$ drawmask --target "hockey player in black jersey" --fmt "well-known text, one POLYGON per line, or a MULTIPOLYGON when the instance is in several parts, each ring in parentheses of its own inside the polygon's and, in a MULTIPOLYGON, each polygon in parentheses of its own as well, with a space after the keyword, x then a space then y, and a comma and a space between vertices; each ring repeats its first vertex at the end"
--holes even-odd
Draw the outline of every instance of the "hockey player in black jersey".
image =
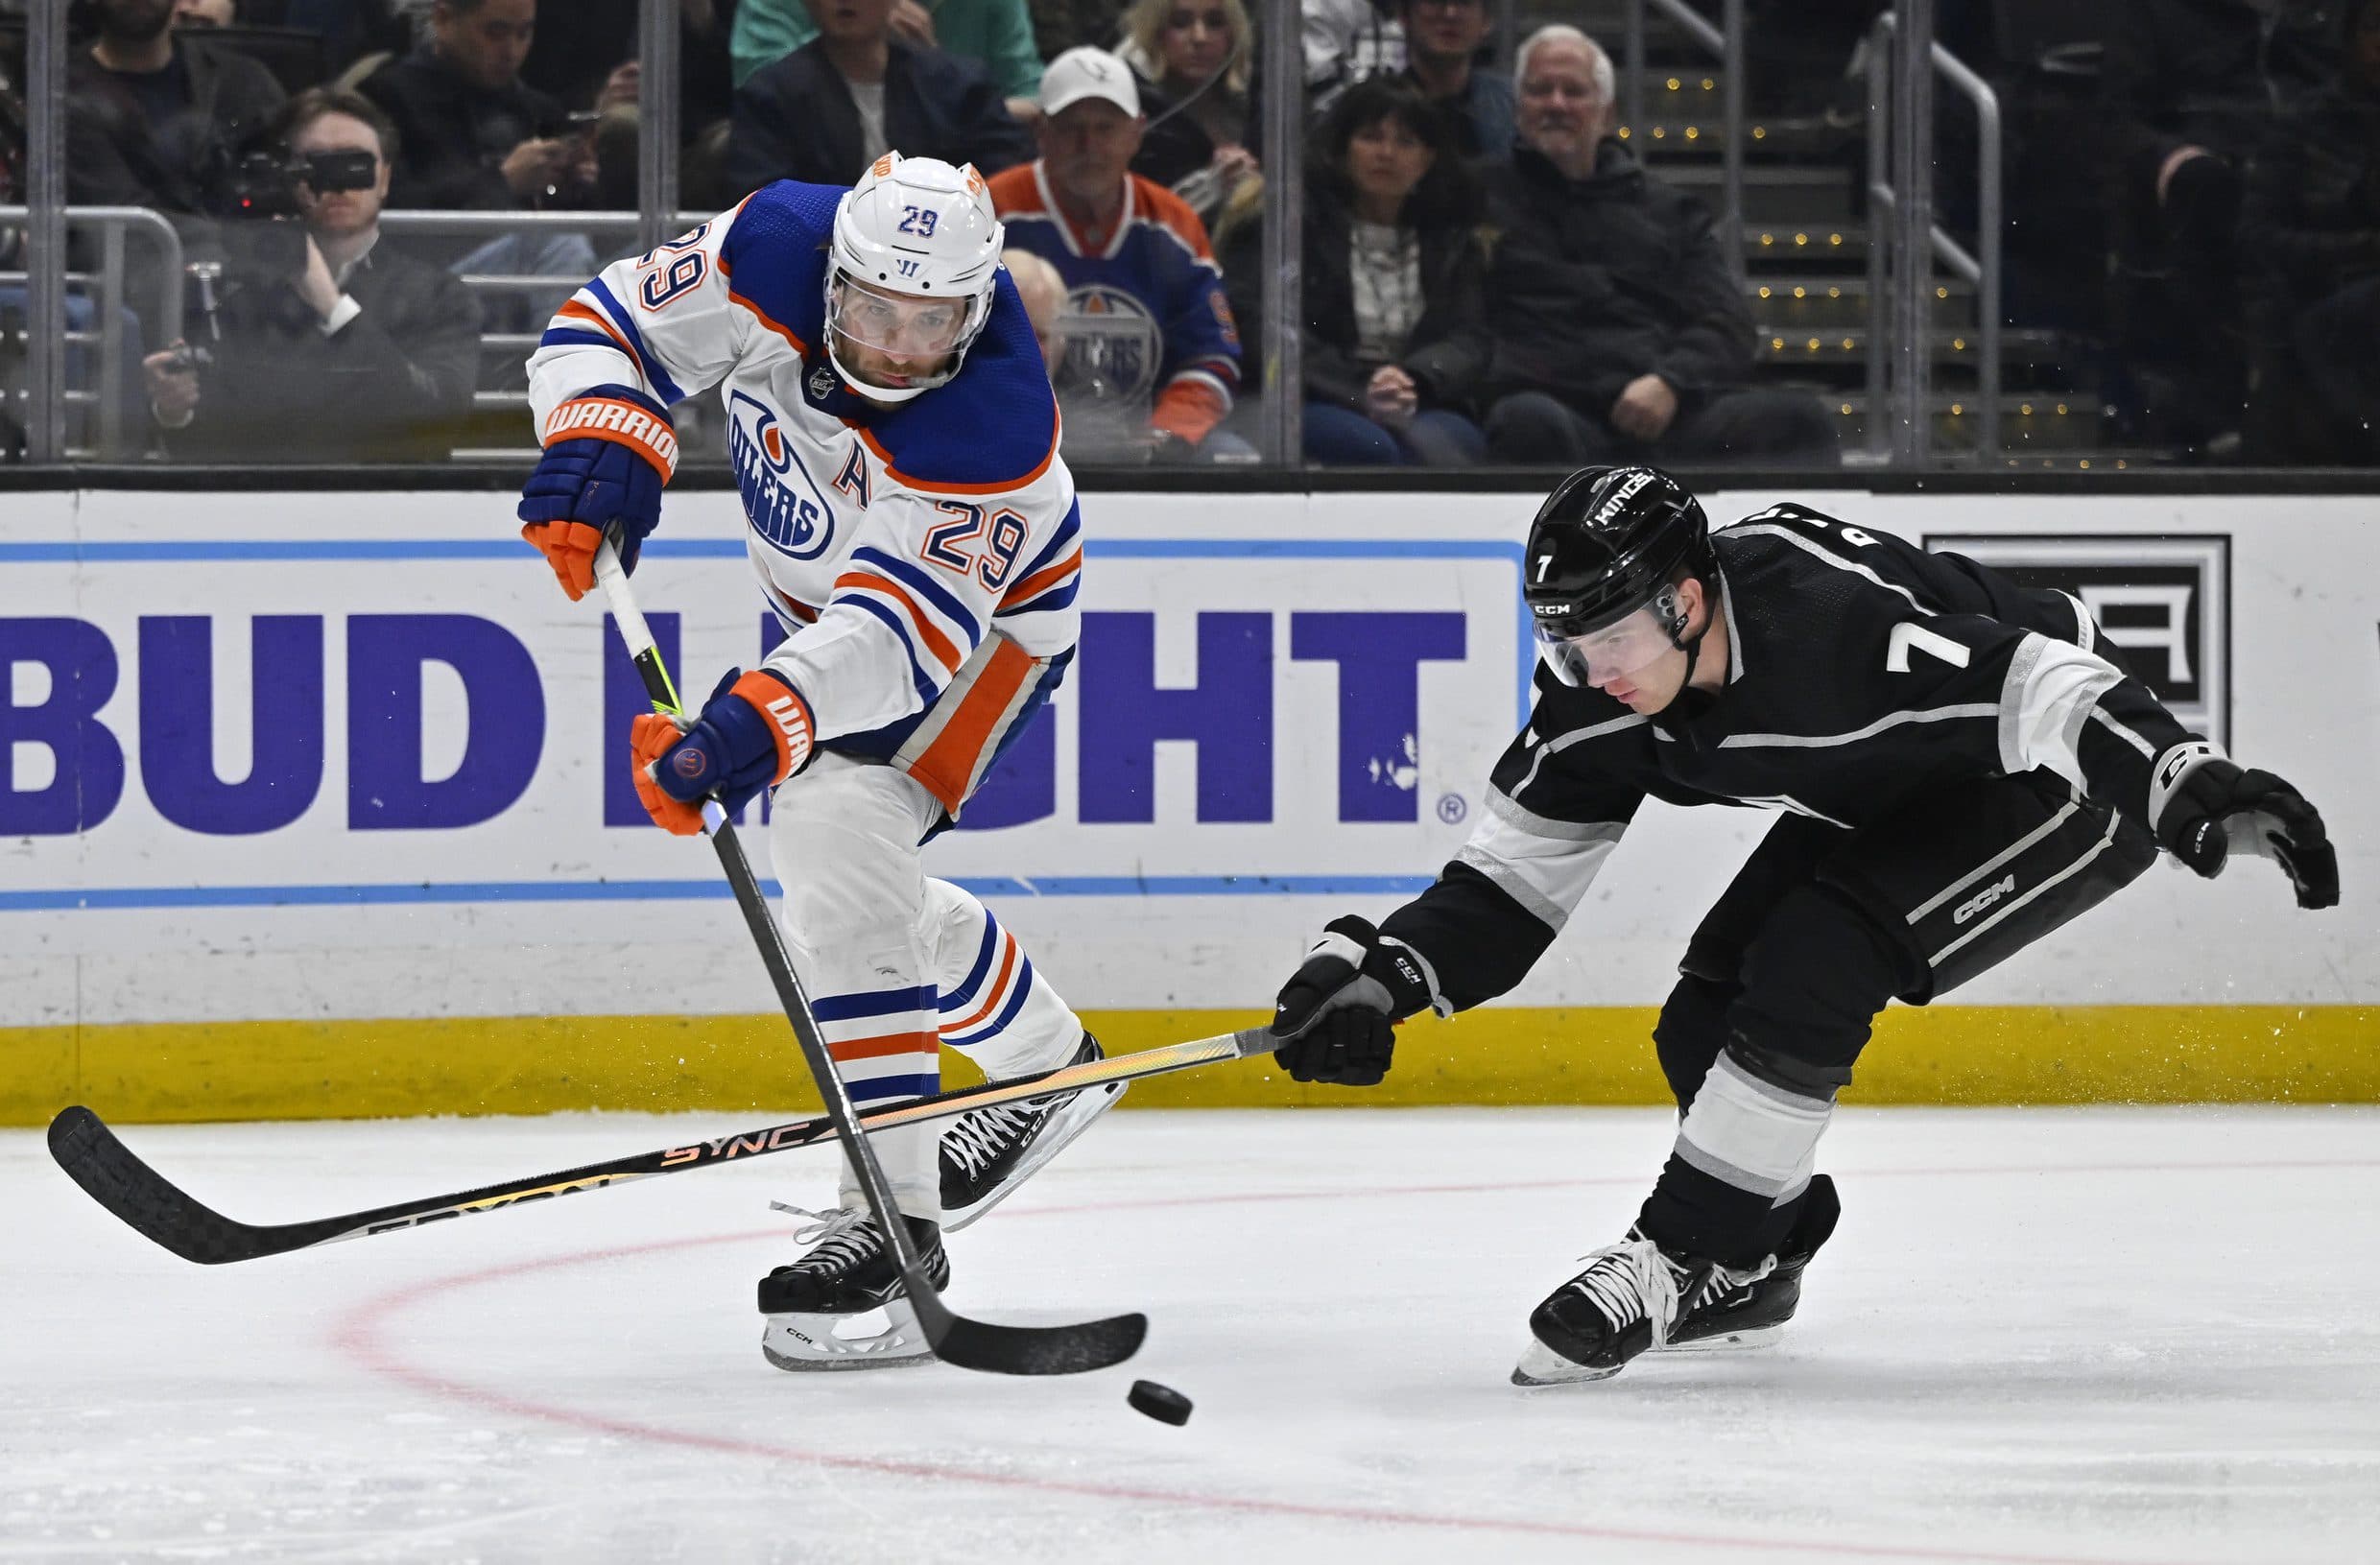
POLYGON ((1583 469, 1554 490, 1531 528, 1523 581, 1540 650, 1532 720, 1496 764, 1479 827, 1434 885, 1381 923, 1337 919, 1278 996, 1278 1059, 1297 1080, 1376 1084, 1391 1064, 1393 1022, 1427 1008, 1445 1016, 1511 990, 1550 945, 1644 799, 1768 807, 1783 812, 1691 938, 1654 1034, 1681 1118, 1674 1149, 1630 1233, 1537 1306, 1515 1382, 1535 1385, 1606 1378, 1644 1350, 1750 1343, 1773 1335, 1796 1309, 1803 1268, 1832 1231, 1839 1209, 1831 1180, 1813 1172, 1817 1145, 1878 1011, 1892 998, 1923 1005, 2040 938, 2142 874, 2160 845, 2205 877, 2240 851, 2275 860, 2305 909, 2338 902, 2338 865, 2317 810, 2280 777, 2236 766, 2127 675, 2080 601, 1787 504, 1713 533, 1694 497, 1656 469, 1583 469))

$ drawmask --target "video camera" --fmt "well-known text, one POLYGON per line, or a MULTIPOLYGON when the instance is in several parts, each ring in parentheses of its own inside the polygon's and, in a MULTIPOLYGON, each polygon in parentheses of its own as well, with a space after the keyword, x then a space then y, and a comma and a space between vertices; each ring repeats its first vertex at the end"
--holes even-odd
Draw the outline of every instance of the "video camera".
POLYGON ((377 178, 376 156, 369 151, 353 150, 296 155, 251 153, 232 161, 216 194, 220 215, 226 217, 288 218, 299 215, 296 193, 301 185, 320 195, 340 191, 370 188, 377 178))

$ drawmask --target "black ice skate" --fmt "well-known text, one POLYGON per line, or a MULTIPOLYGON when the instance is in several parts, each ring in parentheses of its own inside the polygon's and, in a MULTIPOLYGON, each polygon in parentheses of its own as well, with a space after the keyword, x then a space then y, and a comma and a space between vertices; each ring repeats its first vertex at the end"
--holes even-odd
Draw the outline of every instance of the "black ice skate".
MULTIPOLYGON (((763 1354, 777 1368, 798 1371, 876 1367, 930 1362, 935 1357, 906 1299, 896 1258, 871 1215, 864 1210, 817 1213, 773 1201, 773 1207, 813 1221, 796 1233, 797 1242, 817 1242, 795 1263, 775 1269, 758 1284, 758 1307, 766 1318, 763 1354), (878 1311, 885 1321, 881 1330, 869 1330, 878 1311)), ((938 1292, 947 1286, 951 1271, 937 1223, 905 1216, 912 1236, 924 1260, 926 1274, 938 1292)))
POLYGON ((1681 1315, 1660 1352, 1702 1352, 1763 1346, 1775 1340, 1797 1308, 1802 1273, 1814 1254, 1830 1237, 1840 1215, 1840 1205, 1829 1175, 1814 1175, 1800 1215, 1779 1249, 1773 1271, 1749 1282, 1716 1288, 1698 1308, 1681 1315))
POLYGON ((1533 1340, 1511 1376, 1515 1385, 1534 1387, 1604 1379, 1615 1374, 1637 1355, 1667 1343, 1672 1327, 1724 1291, 1748 1286, 1770 1274, 1776 1263, 1773 1256, 1756 1269, 1731 1270, 1707 1260, 1670 1253, 1632 1228, 1627 1241, 1592 1254, 1587 1268, 1543 1301, 1529 1318, 1533 1340))
MULTIPOLYGON (((1060 1151, 1121 1097, 1126 1083, 1117 1083, 978 1109, 959 1117, 940 1141, 940 1178, 945 1226, 955 1232, 981 1217, 1060 1151)), ((1085 1031, 1080 1048, 1067 1065, 1083 1064, 1106 1057, 1098 1041, 1085 1031)))

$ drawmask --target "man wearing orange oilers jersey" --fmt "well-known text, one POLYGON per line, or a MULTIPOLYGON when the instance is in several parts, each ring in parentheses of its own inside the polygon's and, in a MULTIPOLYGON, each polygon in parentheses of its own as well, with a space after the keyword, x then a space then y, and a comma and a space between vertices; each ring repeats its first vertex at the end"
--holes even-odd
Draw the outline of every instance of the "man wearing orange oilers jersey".
MULTIPOLYGON (((977 171, 888 153, 849 191, 781 180, 682 237, 608 268, 563 305, 530 362, 531 396, 545 450, 518 507, 524 529, 574 601, 591 588, 594 548, 607 532, 631 568, 677 455, 666 409, 716 386, 727 410, 729 452, 750 523, 748 557, 788 637, 757 669, 727 673, 691 726, 642 715, 631 735, 638 792, 657 823, 692 835, 705 794, 732 809, 774 788, 770 841, 792 953, 839 1071, 863 1113, 938 1091, 940 1046, 962 1048, 996 1080, 1101 1056, 1076 1015, 974 895, 922 872, 920 844, 956 818, 1001 747, 1023 730, 1061 679, 1077 647, 1081 524, 1072 479, 1058 453, 1057 413, 1030 320, 999 260, 1004 233, 977 171)), ((890 1250, 845 1166, 841 1210, 819 1215, 796 1237, 813 1247, 759 1283, 765 1355, 784 1369, 874 1366, 930 1359, 890 1250), (890 1322, 878 1335, 840 1335, 879 1307, 890 1322)), ((1000 1107, 872 1138, 936 1286, 950 1275, 940 1232, 977 1218, 1084 1129, 1120 1088, 1000 1107)))

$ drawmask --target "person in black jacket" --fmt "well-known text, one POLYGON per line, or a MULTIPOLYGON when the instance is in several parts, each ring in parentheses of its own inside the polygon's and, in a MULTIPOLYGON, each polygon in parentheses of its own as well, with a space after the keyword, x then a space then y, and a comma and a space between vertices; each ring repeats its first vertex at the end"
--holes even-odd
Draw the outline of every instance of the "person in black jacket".
MULTIPOLYGON (((1486 439, 1468 414, 1470 393, 1487 359, 1483 253, 1451 121, 1410 86, 1376 78, 1351 86, 1337 99, 1315 138, 1304 225, 1303 447, 1308 460, 1324 463, 1472 465, 1486 459, 1486 439)), ((1226 279, 1243 332, 1261 341, 1262 260, 1257 224, 1240 225, 1223 258, 1226 279)))
POLYGON ((987 176, 1032 158, 1032 137, 1009 113, 1000 89, 981 65, 936 48, 916 46, 895 36, 890 24, 895 0, 810 0, 821 34, 803 46, 751 75, 736 92, 724 173, 731 195, 739 197, 781 178, 834 185, 851 185, 888 149, 976 168, 987 176))
POLYGON ((471 404, 481 316, 468 291, 447 272, 399 253, 378 231, 398 132, 371 103, 354 94, 314 89, 292 101, 282 141, 293 159, 359 153, 370 155, 373 180, 369 187, 317 192, 301 181, 296 191, 300 223, 251 222, 227 225, 226 247, 238 259, 226 269, 213 319, 198 328, 199 349, 180 344, 142 362, 151 400, 168 453, 178 460, 317 463, 443 460, 471 404))
POLYGON ((2303 103, 2330 82, 2337 59, 2336 0, 2122 0, 2108 19, 2101 81, 2111 259, 2108 315, 2118 377, 2108 391, 2138 439, 2179 442, 2219 458, 2229 457, 2241 424, 2247 353, 2235 237, 2241 209, 2241 168, 2283 110, 2303 103))
POLYGON ((2252 350, 2259 371, 2250 400, 2250 460, 2380 464, 2380 376, 2373 346, 2380 342, 2380 0, 2362 0, 2350 10, 2345 60, 2338 83, 2285 118, 2246 168, 2240 248, 2250 260, 2245 280, 2252 350))
POLYGON ((2070 924, 2144 873, 2161 848, 2204 878, 2249 854, 2273 861, 2303 910, 2339 905, 2339 858, 2317 808, 2279 775, 2238 766, 2130 675, 2080 600, 1787 503, 1713 532, 1698 500, 1665 472, 1627 465, 1573 473, 1545 501, 1524 544, 1522 592, 1539 653, 1531 716, 1493 768, 1472 836, 1431 886, 1380 922, 1339 917, 1280 991, 1272 1031, 1293 1080, 1376 1085, 1392 1064, 1397 1019, 1469 1009, 1516 987, 1576 915, 1647 801, 1772 809, 1776 820, 1695 931, 1652 1037, 1681 1115, 1671 1151, 1628 1234, 1536 1306, 1515 1384, 1548 1385, 1606 1379, 1647 1350, 1749 1344, 1776 1336, 1796 1312, 1805 1268, 1835 1228, 1835 1181, 1814 1169, 1833 1108, 1888 1002, 1927 1005, 2070 924))
POLYGON ((439 0, 431 14, 432 37, 410 55, 384 66, 361 83, 361 89, 399 129, 401 147, 389 199, 392 207, 490 210, 575 206, 593 178, 592 157, 583 137, 569 133, 567 113, 559 101, 524 83, 518 74, 535 37, 536 0, 439 0))
POLYGON ((285 94, 265 66, 214 41, 172 31, 173 0, 98 0, 98 36, 89 50, 71 56, 68 66, 67 190, 74 204, 135 205, 177 215, 195 215, 222 205, 231 161, 259 138, 284 106, 285 94))
MULTIPOLYGON (((396 125, 401 142, 388 202, 393 207, 499 211, 585 208, 594 199, 598 167, 590 136, 572 132, 563 105, 522 82, 518 74, 536 36, 536 0, 436 0, 428 42, 366 78, 359 89, 396 125)), ((597 265, 593 243, 583 232, 521 228, 480 241, 467 236, 425 242, 419 250, 459 273, 556 276, 584 275, 597 265)), ((521 331, 547 318, 568 294, 566 289, 551 294, 510 293, 490 303, 490 329, 521 331)))
POLYGON ((1594 41, 1559 24, 1533 34, 1518 56, 1518 143, 1511 156, 1481 165, 1491 242, 1488 314, 1495 349, 1483 396, 1490 449, 1502 461, 1569 466, 1598 460, 1752 461, 1782 464, 1836 462, 1835 431, 1826 411, 1808 392, 1747 389, 1752 368, 1753 322, 1704 206, 1691 196, 1649 177, 1609 130, 1614 110, 1611 64, 1594 41))

